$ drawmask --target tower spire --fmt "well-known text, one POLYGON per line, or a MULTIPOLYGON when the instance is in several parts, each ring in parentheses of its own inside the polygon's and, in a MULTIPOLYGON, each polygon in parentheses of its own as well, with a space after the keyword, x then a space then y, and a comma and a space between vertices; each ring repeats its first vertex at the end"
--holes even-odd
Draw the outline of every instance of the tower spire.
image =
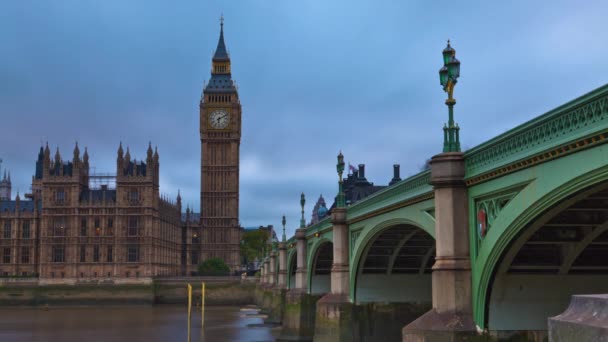
POLYGON ((218 43, 213 59, 213 61, 224 61, 229 60, 229 56, 226 47, 224 40, 223 25, 224 27, 224 19, 223 14, 220 19, 220 35, 218 43))

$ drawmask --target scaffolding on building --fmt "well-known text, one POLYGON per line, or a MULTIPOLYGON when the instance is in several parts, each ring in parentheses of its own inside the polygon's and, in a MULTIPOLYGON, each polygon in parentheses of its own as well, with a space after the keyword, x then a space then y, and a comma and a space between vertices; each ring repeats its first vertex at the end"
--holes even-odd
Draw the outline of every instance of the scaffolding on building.
POLYGON ((89 175, 89 189, 100 189, 104 188, 109 189, 116 189, 116 175, 111 173, 93 173, 89 175))

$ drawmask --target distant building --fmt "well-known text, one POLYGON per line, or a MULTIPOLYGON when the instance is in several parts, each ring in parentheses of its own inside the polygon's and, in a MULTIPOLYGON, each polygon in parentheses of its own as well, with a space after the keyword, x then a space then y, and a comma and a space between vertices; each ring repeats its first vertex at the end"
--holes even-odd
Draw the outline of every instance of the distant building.
POLYGON ((312 216, 311 220, 310 225, 313 225, 324 219, 328 215, 328 211, 325 200, 321 194, 320 196, 312 210, 312 216))
MULTIPOLYGON (((351 205, 365 198, 382 189, 386 188, 386 186, 380 185, 375 185, 367 180, 365 176, 365 164, 359 164, 357 169, 352 167, 351 171, 343 181, 343 187, 345 195, 346 205, 351 205)), ((393 177, 389 183, 390 186, 400 181, 401 181, 400 174, 400 168, 398 164, 394 164, 393 167, 393 177)), ((335 200, 329 211, 329 212, 336 206, 335 200)))
POLYGON ((32 182, 32 193, 25 195, 29 200, 22 200, 18 194, 14 200, 0 199, 0 276, 39 276, 44 282, 71 283, 119 279, 136 282, 155 276, 179 275, 182 237, 181 222, 181 198, 172 201, 159 195, 159 155, 148 146, 146 161, 131 159, 129 148, 124 155, 122 146, 119 147, 115 175, 94 175, 89 173, 89 156, 86 148, 81 158, 78 145, 75 146, 72 160, 63 160, 58 149, 52 161, 48 146, 40 149, 32 182))
POLYGON ((9 172, 7 177, 7 171, 5 168, 3 176, 0 180, 0 200, 8 200, 12 197, 11 194, 11 188, 12 190, 11 181, 10 172, 9 172))

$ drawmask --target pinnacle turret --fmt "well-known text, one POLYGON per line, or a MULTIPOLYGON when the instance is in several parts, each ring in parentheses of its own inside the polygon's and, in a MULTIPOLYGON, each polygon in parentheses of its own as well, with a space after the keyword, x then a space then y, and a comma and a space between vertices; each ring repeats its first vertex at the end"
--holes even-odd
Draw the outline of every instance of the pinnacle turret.
POLYGON ((223 27, 224 20, 222 15, 220 22, 220 36, 219 38, 217 47, 213 58, 213 61, 220 61, 229 60, 229 56, 226 47, 224 40, 223 27))
POLYGON ((83 156, 83 162, 85 166, 88 166, 89 162, 89 157, 87 148, 85 145, 85 148, 83 156))
POLYGON ((76 163, 80 158, 80 153, 79 149, 78 144, 76 141, 75 146, 73 153, 73 162, 76 163))

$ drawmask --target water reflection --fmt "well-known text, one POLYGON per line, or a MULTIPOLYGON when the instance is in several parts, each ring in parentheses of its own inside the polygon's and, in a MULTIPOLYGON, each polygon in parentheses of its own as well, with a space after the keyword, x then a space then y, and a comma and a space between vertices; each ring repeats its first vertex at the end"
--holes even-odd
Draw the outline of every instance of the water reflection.
MULTIPOLYGON (((185 306, 130 306, 128 307, 75 307, 51 308, 47 311, 42 308, 0 308, 0 341, 47 341, 51 342, 68 341, 123 341, 134 342, 187 341, 187 311, 185 306)), ((262 318, 255 316, 255 312, 241 311, 239 307, 215 307, 207 306, 205 310, 205 322, 204 331, 201 331, 201 319, 200 312, 193 308, 191 342, 242 341, 273 341, 280 331, 264 326, 259 326, 262 322, 262 318)))

